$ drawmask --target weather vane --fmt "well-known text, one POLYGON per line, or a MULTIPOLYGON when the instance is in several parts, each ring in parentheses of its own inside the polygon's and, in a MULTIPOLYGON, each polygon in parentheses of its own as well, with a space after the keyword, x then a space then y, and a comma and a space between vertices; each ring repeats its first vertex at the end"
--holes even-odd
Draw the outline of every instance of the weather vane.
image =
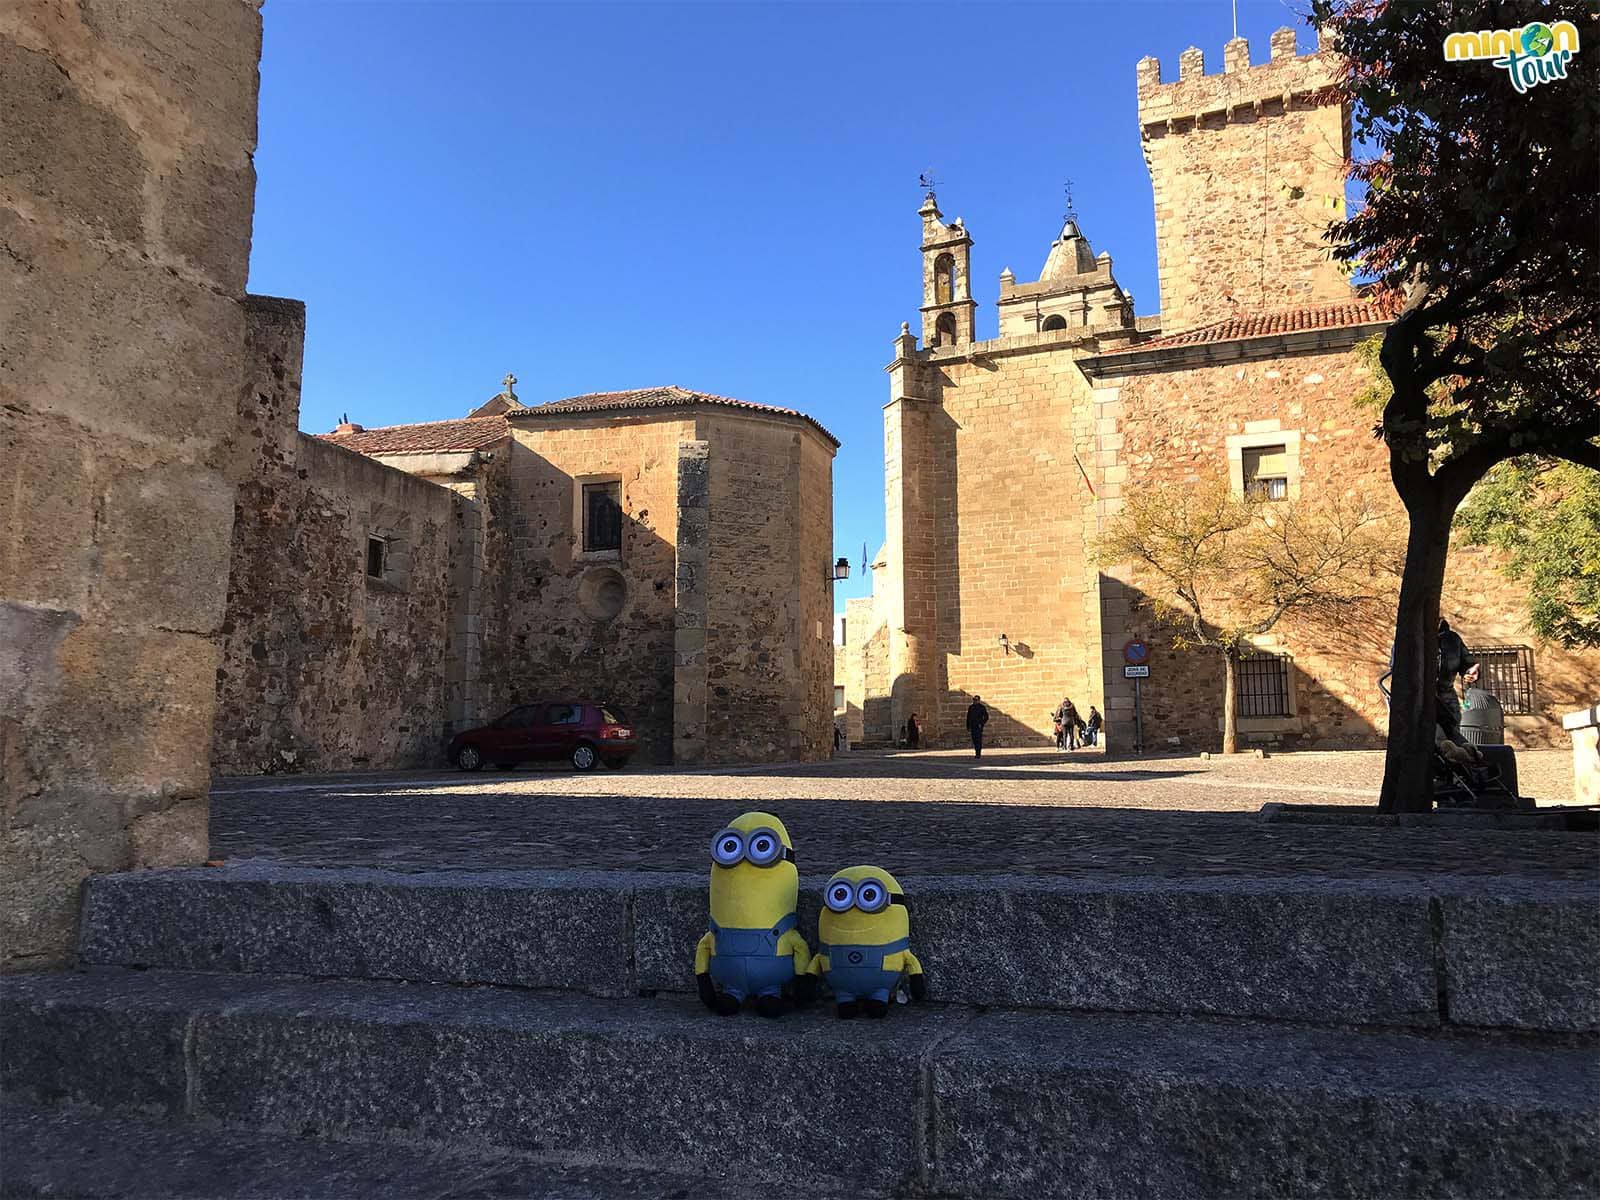
POLYGON ((922 188, 931 193, 934 192, 939 183, 934 177, 932 168, 920 174, 919 179, 919 183, 922 188))
POLYGON ((1064 189, 1065 193, 1066 208, 1064 218, 1067 222, 1075 222, 1077 216, 1073 198, 1073 189, 1074 181, 1070 179, 1066 180, 1064 189))

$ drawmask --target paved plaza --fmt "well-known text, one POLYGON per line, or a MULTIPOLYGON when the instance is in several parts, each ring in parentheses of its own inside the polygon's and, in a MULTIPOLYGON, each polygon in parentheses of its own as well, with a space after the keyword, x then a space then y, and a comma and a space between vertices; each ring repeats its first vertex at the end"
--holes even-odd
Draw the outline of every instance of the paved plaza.
MULTIPOLYGON (((968 753, 850 754, 829 762, 689 771, 642 767, 580 775, 564 768, 524 767, 514 772, 441 772, 262 777, 221 781, 213 794, 212 855, 225 860, 404 869, 539 869, 589 867, 655 871, 700 870, 710 834, 747 807, 770 808, 789 824, 805 874, 868 860, 907 873, 1062 876, 1432 878, 1442 875, 1593 878, 1595 838, 1542 831, 1267 824, 1257 817, 1262 803, 1374 805, 1383 764, 1380 752, 1305 753, 1266 758, 1109 760, 1098 754, 996 750, 976 764, 968 753)), ((1570 755, 1544 750, 1519 756, 1523 791, 1547 804, 1571 802, 1570 755)))

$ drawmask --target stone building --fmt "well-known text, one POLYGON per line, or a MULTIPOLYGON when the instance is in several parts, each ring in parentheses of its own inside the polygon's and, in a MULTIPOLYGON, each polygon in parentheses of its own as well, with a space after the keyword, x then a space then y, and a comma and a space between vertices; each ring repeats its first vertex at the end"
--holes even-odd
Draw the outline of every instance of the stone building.
MULTIPOLYGON (((1354 347, 1383 330, 1385 319, 1329 257, 1321 234, 1343 211, 1350 126, 1327 55, 1297 55, 1292 29, 1272 35, 1269 61, 1252 67, 1244 39, 1227 43, 1222 72, 1207 74, 1198 48, 1181 55, 1178 80, 1163 82, 1156 59, 1136 67, 1139 126, 1154 193, 1161 313, 1143 317, 1071 213, 1033 282, 1019 282, 1008 267, 999 275, 997 337, 979 340, 971 271, 972 236, 961 217, 947 223, 931 191, 920 209, 923 289, 921 344, 906 325, 895 343, 885 417, 886 544, 874 568, 873 598, 849 604, 839 656, 840 717, 853 741, 888 742, 915 711, 933 743, 962 740, 964 711, 974 694, 990 706, 992 741, 1044 745, 1060 698, 1102 707, 1112 744, 1131 747, 1135 685, 1124 677, 1123 646, 1139 636, 1155 651, 1138 699, 1146 747, 1220 745, 1222 662, 1176 649, 1145 608, 1129 568, 1096 562, 1095 540, 1127 489, 1160 478, 1183 481, 1226 468, 1234 486, 1288 498, 1331 487, 1392 499, 1385 451, 1352 401, 1369 376, 1354 347)), ((1286 621, 1255 647, 1239 686, 1242 738, 1311 746, 1378 744, 1386 719, 1375 681, 1386 663, 1392 607, 1353 629, 1286 621)), ((1444 607, 1474 647, 1487 650, 1485 677, 1507 705, 1509 730, 1523 744, 1560 741, 1560 712, 1580 705, 1600 670, 1598 658, 1536 643, 1526 627, 1522 597, 1483 550, 1456 551, 1444 607)))
POLYGON ((259 338, 259 387, 248 400, 247 425, 264 428, 257 472, 239 493, 214 765, 223 772, 441 764, 448 735, 534 698, 594 698, 621 708, 638 730, 647 760, 683 763, 817 758, 830 752, 832 464, 837 442, 801 413, 670 387, 591 394, 532 406, 517 399, 510 376, 502 392, 460 419, 370 429, 348 421, 320 438, 297 432, 301 323, 278 301, 275 319, 259 338))

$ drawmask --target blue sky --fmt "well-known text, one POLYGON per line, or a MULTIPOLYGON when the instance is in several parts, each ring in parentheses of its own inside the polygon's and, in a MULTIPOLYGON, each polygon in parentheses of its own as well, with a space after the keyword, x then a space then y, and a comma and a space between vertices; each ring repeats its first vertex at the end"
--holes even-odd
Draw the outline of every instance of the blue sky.
MULTIPOLYGON (((1183 48, 1198 44, 1216 71, 1233 24, 1230 1, 1024 4, 338 3, 267 0, 251 291, 305 299, 309 312, 301 427, 327 432, 344 412, 367 426, 456 417, 495 393, 508 369, 527 403, 592 391, 671 384, 809 412, 843 442, 835 467, 835 546, 854 566, 836 601, 867 593, 859 555, 883 540, 882 416, 892 338, 920 305, 918 174, 933 168, 945 217, 963 216, 971 233, 980 338, 994 336, 997 275, 1008 264, 1022 281, 1035 278, 1059 226, 1069 177, 1083 229, 1146 314, 1158 308, 1150 187, 1138 143, 1133 64, 1154 53, 1171 79, 1183 48)), ((1302 0, 1238 0, 1238 25, 1260 63, 1272 29, 1293 24, 1308 50, 1302 0)))

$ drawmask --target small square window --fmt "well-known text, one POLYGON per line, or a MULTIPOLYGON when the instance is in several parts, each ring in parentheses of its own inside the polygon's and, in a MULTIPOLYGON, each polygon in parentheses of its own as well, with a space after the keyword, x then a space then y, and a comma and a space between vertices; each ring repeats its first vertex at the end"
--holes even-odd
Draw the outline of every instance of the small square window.
POLYGON ((1286 445, 1276 445, 1245 448, 1242 452, 1243 487, 1246 495, 1259 499, 1276 500, 1286 499, 1288 494, 1288 458, 1286 445))
POLYGON ((622 513, 620 497, 621 486, 619 481, 583 484, 583 529, 582 544, 584 552, 615 551, 621 548, 622 513))
POLYGON ((366 574, 370 577, 380 579, 384 577, 386 564, 387 544, 385 539, 378 537, 369 537, 367 545, 366 574))
POLYGON ((845 697, 845 687, 842 685, 835 685, 833 690, 834 694, 833 705, 835 710, 839 710, 844 708, 846 704, 845 697))

